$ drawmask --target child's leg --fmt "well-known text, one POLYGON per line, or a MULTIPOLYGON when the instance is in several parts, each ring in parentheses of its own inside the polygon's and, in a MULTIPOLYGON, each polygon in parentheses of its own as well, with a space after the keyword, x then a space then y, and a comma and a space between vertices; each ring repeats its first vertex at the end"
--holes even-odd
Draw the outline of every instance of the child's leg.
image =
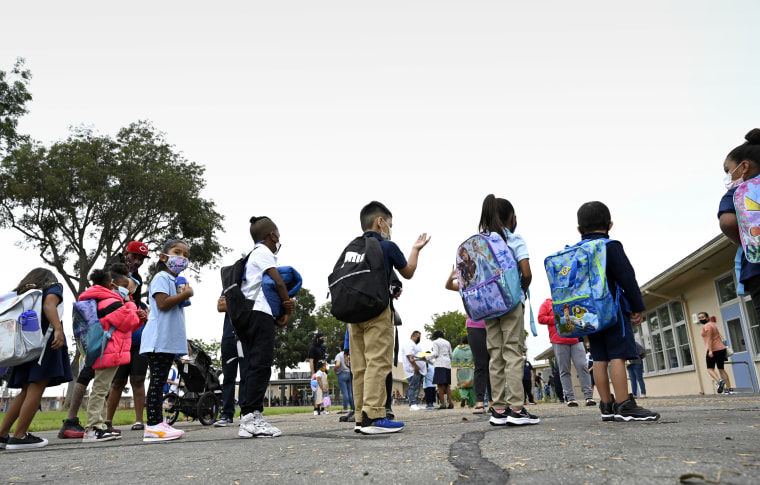
POLYGON ((451 385, 445 385, 446 392, 449 404, 452 404, 452 394, 451 385))
POLYGON ((243 407, 241 407, 241 417, 256 411, 262 412, 263 404, 271 374, 271 367, 274 361, 275 326, 273 316, 254 310, 251 320, 251 325, 244 343, 244 355, 247 362, 246 379, 246 393, 243 407))
MULTIPOLYGON (((364 370, 362 396, 362 412, 371 420, 384 418, 386 414, 385 404, 386 400, 385 380, 392 368, 394 337, 390 305, 383 313, 369 321, 363 323, 363 351, 364 370)), ((356 358, 353 347, 351 350, 352 358, 356 358)), ((357 383, 356 377, 353 383, 357 383)))
POLYGON ((16 420, 16 427, 12 436, 16 438, 24 438, 35 415, 38 410, 41 398, 49 380, 45 380, 28 383, 24 391, 25 395, 18 411, 18 417, 16 420))
POLYGON ((0 436, 4 437, 9 435, 10 429, 18 418, 26 397, 27 392, 26 385, 22 390, 10 403, 0 426, 0 436))
POLYGON ((440 384, 436 384, 439 401, 440 399, 441 406, 445 406, 444 391, 444 385, 440 384))
POLYGON ((611 359, 609 366, 611 379, 613 388, 619 402, 625 401, 628 397, 629 392, 628 381, 628 377, 625 365, 625 359, 611 359))
POLYGON ((163 388, 168 378, 169 373, 174 355, 165 353, 149 353, 148 355, 151 378, 146 398, 147 420, 147 425, 152 426, 157 425, 163 421, 162 405, 163 403, 163 388))
POLYGON ((730 381, 730 379, 725 369, 719 369, 719 371, 722 377, 725 382, 725 385, 726 389, 730 389, 732 387, 730 381))
POLYGON ((87 418, 86 429, 98 428, 105 429, 104 420, 105 422, 105 413, 107 404, 105 398, 106 395, 111 386, 112 379, 118 369, 118 366, 95 370, 95 375, 92 390, 87 408, 87 418))
POLYGON ((364 323, 357 324, 348 324, 349 334, 349 341, 351 360, 351 368, 353 375, 353 386, 355 410, 355 418, 356 422, 361 422, 364 405, 364 380, 366 368, 366 362, 364 354, 365 350, 364 331, 364 323))
POLYGON ((501 327, 500 319, 489 319, 485 321, 487 336, 487 346, 490 358, 489 363, 489 378, 493 394, 488 397, 492 408, 498 410, 506 409, 505 382, 506 384, 505 363, 502 352, 504 344, 504 336, 501 327))
POLYGON ((502 358, 505 363, 506 380, 509 390, 506 402, 509 408, 519 413, 523 407, 522 378, 524 374, 524 362, 522 358, 522 353, 525 335, 524 326, 524 308, 521 304, 499 319, 503 337, 502 358))
MULTIPOLYGON (((608 362, 595 360, 593 366, 595 375, 604 377, 596 379, 596 384, 601 401, 608 404, 612 399, 610 390, 609 379, 607 379, 607 374, 608 362)), ((618 396, 618 399, 628 398, 626 393, 624 396, 618 396)))

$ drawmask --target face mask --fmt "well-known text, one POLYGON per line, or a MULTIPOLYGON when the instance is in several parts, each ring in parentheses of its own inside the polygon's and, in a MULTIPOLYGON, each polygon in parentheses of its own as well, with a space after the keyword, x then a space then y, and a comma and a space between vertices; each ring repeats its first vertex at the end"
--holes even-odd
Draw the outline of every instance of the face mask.
POLYGON ((187 268, 189 264, 189 260, 181 256, 169 256, 169 257, 165 264, 169 270, 175 275, 179 274, 187 268))
POLYGON ((704 324, 708 323, 708 320, 704 319, 700 319, 699 322, 699 323, 704 324))
POLYGON ((118 292, 122 298, 122 299, 127 300, 129 296, 129 291, 127 288, 119 286, 117 289, 118 292))
POLYGON ((281 248, 281 244, 278 239, 278 241, 275 244, 275 251, 272 253, 276 255, 279 253, 279 252, 281 248))
POLYGON ((737 171, 741 165, 740 163, 734 170, 726 174, 724 178, 724 186, 729 190, 740 185, 744 182, 743 176, 736 180, 732 180, 733 173, 737 171))
POLYGON ((381 238, 386 241, 391 241, 392 229, 387 223, 388 222, 383 221, 388 228, 388 233, 384 232, 381 228, 381 238))
POLYGON ((126 265, 128 266, 128 271, 131 273, 129 274, 133 274, 137 272, 140 266, 139 264, 130 262, 126 265))

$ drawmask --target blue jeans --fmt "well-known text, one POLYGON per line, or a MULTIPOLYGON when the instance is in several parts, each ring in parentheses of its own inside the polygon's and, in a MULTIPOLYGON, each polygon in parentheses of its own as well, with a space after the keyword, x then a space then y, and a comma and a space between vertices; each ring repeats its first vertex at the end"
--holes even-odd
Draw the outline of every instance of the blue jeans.
POLYGON ((353 391, 352 384, 352 376, 350 372, 342 372, 338 374, 338 382, 342 398, 342 403, 344 412, 349 406, 353 411, 354 409, 353 391))
POLYGON ((415 371, 415 374, 408 378, 409 385, 409 389, 407 391, 407 396, 410 406, 414 404, 419 404, 419 397, 420 387, 422 382, 423 376, 415 371))
POLYGON ((646 395, 646 390, 643 377, 643 364, 629 364, 627 368, 629 376, 631 383, 631 389, 634 396, 646 395), (640 386, 641 394, 637 392, 640 386))
POLYGON ((221 345, 222 371, 224 377, 222 387, 222 417, 232 419, 235 414, 235 385, 238 375, 238 366, 240 371, 239 398, 239 404, 242 406, 244 402, 245 390, 245 383, 247 367, 247 360, 243 358, 238 358, 237 342, 235 338, 224 338, 221 345))

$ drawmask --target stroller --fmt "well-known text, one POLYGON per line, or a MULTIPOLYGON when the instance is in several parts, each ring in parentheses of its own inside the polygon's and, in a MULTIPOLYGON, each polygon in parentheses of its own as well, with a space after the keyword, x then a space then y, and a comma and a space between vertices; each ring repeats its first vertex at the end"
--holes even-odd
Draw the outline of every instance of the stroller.
POLYGON ((215 422, 221 409, 221 389, 219 378, 221 371, 214 369, 208 356, 195 342, 188 340, 188 355, 181 358, 175 359, 179 372, 180 381, 177 392, 169 392, 163 396, 163 414, 167 423, 171 425, 175 423, 181 411, 185 416, 198 420, 204 425, 210 425, 215 422))

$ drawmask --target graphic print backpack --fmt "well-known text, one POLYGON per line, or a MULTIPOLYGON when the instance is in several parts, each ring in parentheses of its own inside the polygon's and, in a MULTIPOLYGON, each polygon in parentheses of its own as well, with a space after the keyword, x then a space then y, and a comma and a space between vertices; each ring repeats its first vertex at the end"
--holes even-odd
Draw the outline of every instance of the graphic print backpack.
POLYGON ((39 320, 42 309, 42 291, 38 289, 32 289, 20 295, 14 292, 0 296, 0 367, 13 367, 37 359, 42 355, 49 337, 52 332, 52 324, 49 328, 47 334, 42 333, 39 320))
POLYGON ((360 236, 353 240, 344 250, 334 267, 333 271, 328 277, 328 284, 332 304, 331 313, 339 320, 350 323, 360 323, 371 319, 382 313, 390 305, 390 295, 389 282, 385 267, 382 249, 379 241, 374 237, 360 236))
POLYGON ((115 328, 113 327, 106 331, 99 320, 122 306, 122 302, 116 302, 101 310, 97 308, 99 300, 95 299, 73 302, 73 329, 76 343, 83 358, 86 366, 93 366, 101 358, 115 328))
POLYGON ((488 235, 476 234, 464 241, 458 248, 456 258, 457 277, 461 296, 468 316, 473 320, 480 320, 497 317, 508 312, 521 302, 521 286, 519 270, 513 255, 506 242, 497 232, 488 235))
POLYGON ((606 246, 610 239, 582 240, 581 241, 547 257, 544 264, 551 291, 552 305, 557 333, 563 337, 580 337, 597 332, 623 321, 619 301, 619 288, 616 296, 610 292, 606 276, 606 246))
POLYGON ((737 188, 734 194, 734 202, 742 246, 747 261, 754 263, 760 263, 760 177, 756 177, 745 182, 737 188))

